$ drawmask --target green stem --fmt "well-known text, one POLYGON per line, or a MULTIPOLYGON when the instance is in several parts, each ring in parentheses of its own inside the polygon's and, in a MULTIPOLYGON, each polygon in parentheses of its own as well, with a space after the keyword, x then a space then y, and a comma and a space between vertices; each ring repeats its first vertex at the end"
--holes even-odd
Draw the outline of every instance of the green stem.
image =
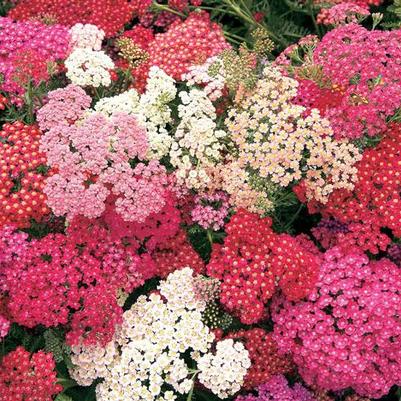
POLYGON ((187 16, 185 14, 173 9, 166 5, 154 2, 152 6, 155 9, 161 11, 166 11, 184 18, 187 16))
POLYGON ((211 245, 213 245, 213 238, 211 230, 207 230, 207 237, 211 245))
POLYGON ((314 13, 313 8, 313 4, 312 0, 308 0, 307 5, 308 11, 311 18, 317 34, 318 34, 319 37, 321 37, 321 32, 320 27, 317 23, 314 13))

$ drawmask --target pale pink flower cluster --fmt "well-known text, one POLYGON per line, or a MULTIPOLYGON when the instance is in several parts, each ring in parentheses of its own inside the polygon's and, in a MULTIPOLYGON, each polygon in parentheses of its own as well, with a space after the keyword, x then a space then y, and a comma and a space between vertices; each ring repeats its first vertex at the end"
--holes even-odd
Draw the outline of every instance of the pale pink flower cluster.
POLYGON ((86 24, 78 23, 73 26, 69 30, 71 38, 70 43, 71 48, 86 48, 91 49, 97 51, 101 50, 102 42, 106 33, 101 29, 96 26, 91 24, 86 24))
POLYGON ((197 195, 195 198, 195 207, 192 209, 191 214, 192 220, 205 229, 211 229, 216 231, 220 229, 224 226, 224 221, 228 214, 230 205, 228 195, 221 191, 210 194, 197 195))
POLYGON ((56 215, 66 215, 69 220, 78 214, 91 218, 99 217, 105 209, 105 202, 109 195, 114 195, 116 210, 126 221, 144 221, 150 214, 159 212, 164 207, 167 188, 169 184, 165 168, 156 161, 152 161, 147 164, 143 162, 148 150, 148 142, 146 132, 137 122, 136 117, 123 113, 115 113, 110 117, 94 112, 84 114, 89 100, 83 90, 71 85, 64 89, 49 94, 50 102, 40 110, 38 119, 42 129, 47 131, 42 137, 41 148, 46 154, 50 166, 56 168, 58 172, 47 180, 45 189, 48 199, 48 204, 56 215))

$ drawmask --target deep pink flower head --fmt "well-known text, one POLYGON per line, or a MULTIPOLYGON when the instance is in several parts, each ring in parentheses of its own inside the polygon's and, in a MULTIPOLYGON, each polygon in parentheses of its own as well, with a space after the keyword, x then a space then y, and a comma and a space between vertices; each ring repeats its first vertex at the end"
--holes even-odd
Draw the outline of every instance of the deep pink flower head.
POLYGON ((360 395, 374 398, 378 398, 386 394, 392 386, 401 383, 401 322, 399 318, 401 311, 401 272, 398 267, 387 259, 369 261, 368 257, 356 248, 345 251, 338 246, 325 253, 318 282, 315 289, 308 297, 306 301, 292 303, 279 298, 274 301, 272 308, 274 327, 274 336, 282 352, 291 354, 303 378, 307 383, 324 389, 336 391, 351 387, 360 395))

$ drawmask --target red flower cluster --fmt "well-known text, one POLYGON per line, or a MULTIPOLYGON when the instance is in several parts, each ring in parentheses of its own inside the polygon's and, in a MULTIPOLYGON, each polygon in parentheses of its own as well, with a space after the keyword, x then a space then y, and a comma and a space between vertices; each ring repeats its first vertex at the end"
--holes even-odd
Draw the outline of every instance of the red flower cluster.
POLYGON ((49 212, 46 202, 46 198, 42 191, 45 185, 46 174, 46 158, 39 150, 39 141, 42 134, 36 126, 27 126, 20 122, 16 122, 12 124, 5 124, 0 132, 0 227, 6 224, 15 224, 21 228, 29 226, 31 219, 39 220, 49 212))
MULTIPOLYGON (((401 125, 391 125, 385 135, 384 139, 374 148, 369 148, 365 150, 361 161, 357 164, 358 172, 358 180, 353 191, 337 190, 331 195, 327 204, 321 205, 314 203, 309 204, 309 212, 321 212, 324 217, 332 217, 342 223, 347 224, 347 230, 338 234, 338 243, 349 246, 356 245, 363 249, 375 253, 386 248, 390 241, 387 235, 381 232, 382 228, 390 229, 396 237, 401 237, 401 227, 399 223, 401 219, 401 125)), ((297 193, 303 200, 302 191, 299 187, 297 193)))
MULTIPOLYGON (((71 323, 71 330, 67 337, 68 343, 75 344, 81 340, 87 344, 97 343, 104 344, 112 339, 116 323, 120 322, 122 310, 117 303, 117 293, 119 288, 129 292, 139 286, 152 275, 153 271, 146 268, 142 259, 118 242, 111 242, 106 232, 99 229, 93 231, 85 238, 77 231, 70 231, 68 235, 50 234, 40 240, 33 240, 25 245, 24 249, 6 258, 0 266, 4 285, 3 291, 6 295, 6 307, 13 321, 28 327, 33 327, 40 324, 48 327, 71 323)), ((1 233, 0 241, 13 242, 8 228, 1 233)), ((16 240, 20 240, 19 234, 15 233, 16 240)), ((81 231, 86 230, 82 226, 81 231)))
POLYGON ((261 218, 257 215, 241 209, 226 226, 227 236, 223 245, 214 244, 211 259, 207 267, 207 274, 222 281, 220 299, 223 305, 237 314, 243 323, 250 324, 257 322, 264 317, 264 306, 273 295, 277 284, 290 300, 302 299, 312 290, 316 280, 319 268, 319 257, 304 248, 298 240, 286 234, 280 235, 274 233, 271 227, 271 218, 261 218))
POLYGON ((52 401, 54 396, 63 390, 62 386, 56 383, 57 379, 55 369, 55 362, 52 354, 40 351, 32 355, 22 347, 19 347, 5 356, 2 360, 0 366, 0 394, 1 400, 8 401, 25 401, 29 400, 36 401, 52 401))
POLYGON ((255 328, 248 330, 241 330, 237 332, 228 334, 227 338, 237 339, 243 341, 246 348, 248 350, 252 365, 245 378, 244 385, 244 389, 251 389, 267 382, 273 375, 289 373, 293 367, 292 362, 288 356, 279 355, 277 345, 273 337, 273 335, 260 328, 255 328))
POLYGON ((16 20, 28 20, 33 18, 50 17, 58 23, 64 25, 71 26, 77 23, 89 23, 95 25, 104 30, 107 36, 113 36, 131 20, 133 11, 133 7, 128 0, 20 0, 15 8, 11 9, 8 16, 16 20))
POLYGON ((32 49, 23 49, 11 55, 10 60, 14 67, 14 71, 12 77, 13 80, 21 86, 25 86, 32 80, 36 86, 42 81, 46 81, 50 78, 49 71, 49 67, 47 58, 36 51, 32 49))

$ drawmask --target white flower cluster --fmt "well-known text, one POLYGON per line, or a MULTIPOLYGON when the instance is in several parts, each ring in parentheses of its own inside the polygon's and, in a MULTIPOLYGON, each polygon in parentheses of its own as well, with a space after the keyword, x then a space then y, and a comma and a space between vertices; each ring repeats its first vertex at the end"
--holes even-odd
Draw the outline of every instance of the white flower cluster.
POLYGON ((94 108, 95 111, 109 117, 116 113, 137 114, 139 109, 139 95, 135 89, 131 89, 127 91, 115 96, 100 99, 96 104, 94 108))
POLYGON ((222 152, 225 148, 223 141, 227 135, 225 131, 217 129, 216 120, 216 111, 214 106, 203 90, 197 89, 192 89, 188 92, 183 91, 179 93, 182 103, 178 107, 178 111, 180 122, 175 133, 175 140, 172 145, 170 152, 170 157, 172 165, 177 168, 177 173, 178 182, 187 186, 187 188, 199 190, 205 189, 210 181, 208 174, 208 169, 212 169, 221 159, 222 152))
POLYGON ((102 42, 105 36, 105 32, 101 29, 96 26, 91 24, 86 24, 78 23, 73 26, 69 30, 71 38, 70 39, 70 45, 72 49, 79 48, 84 48, 91 49, 97 51, 101 50, 102 42))
POLYGON ((217 55, 206 60, 205 64, 190 66, 187 73, 183 74, 182 79, 187 82, 188 87, 198 85, 203 87, 203 89, 211 101, 215 101, 222 97, 225 84, 225 77, 222 72, 223 66, 223 62, 217 55), (211 74, 211 69, 216 69, 215 73, 211 74))
POLYGON ((90 386, 94 380, 99 377, 103 377, 107 371, 107 367, 113 362, 117 355, 117 350, 116 343, 113 341, 106 345, 106 347, 94 346, 75 346, 71 348, 71 361, 74 365, 74 368, 70 369, 69 372, 72 378, 81 386, 90 386))
POLYGON ((198 368, 200 371, 199 378, 200 382, 221 398, 226 398, 234 394, 239 391, 243 384, 243 379, 251 365, 248 352, 242 343, 233 341, 232 339, 228 339, 217 342, 215 355, 208 353, 198 359, 198 368))
POLYGON ((167 154, 170 148, 172 139, 166 128, 168 123, 172 122, 172 111, 169 104, 176 98, 177 90, 174 79, 169 76, 161 69, 154 66, 150 70, 145 93, 141 96, 139 109, 140 111, 138 119, 144 123, 147 129, 151 153, 154 157, 159 159, 167 154))
POLYGON ((242 345, 229 340, 217 344, 217 355, 209 354, 215 336, 202 321, 202 313, 206 304, 195 297, 193 272, 191 268, 174 271, 159 287, 160 294, 139 297, 131 309, 124 313, 122 326, 118 330, 113 341, 103 353, 94 347, 86 350, 80 348, 74 349, 73 361, 77 366, 73 371, 73 377, 78 379, 80 384, 89 384, 95 377, 101 377, 105 380, 96 387, 97 401, 141 400, 146 401, 174 401, 178 394, 188 394, 193 387, 196 375, 200 372, 203 384, 221 394, 232 394, 238 390, 238 384, 242 384, 246 371, 245 367, 250 365, 249 355, 242 345), (215 372, 213 368, 216 363, 226 371, 222 373, 224 378, 212 383, 215 372), (185 356, 190 355, 194 362, 200 361, 199 370, 190 370, 185 356), (226 357, 222 353, 227 352, 227 362, 221 361, 226 357))
POLYGON ((114 69, 114 64, 111 58, 102 51, 96 51, 86 48, 76 48, 71 53, 66 60, 65 63, 67 70, 66 74, 73 84, 83 87, 90 86, 94 87, 105 86, 109 86, 111 83, 111 78, 109 70, 114 69))

